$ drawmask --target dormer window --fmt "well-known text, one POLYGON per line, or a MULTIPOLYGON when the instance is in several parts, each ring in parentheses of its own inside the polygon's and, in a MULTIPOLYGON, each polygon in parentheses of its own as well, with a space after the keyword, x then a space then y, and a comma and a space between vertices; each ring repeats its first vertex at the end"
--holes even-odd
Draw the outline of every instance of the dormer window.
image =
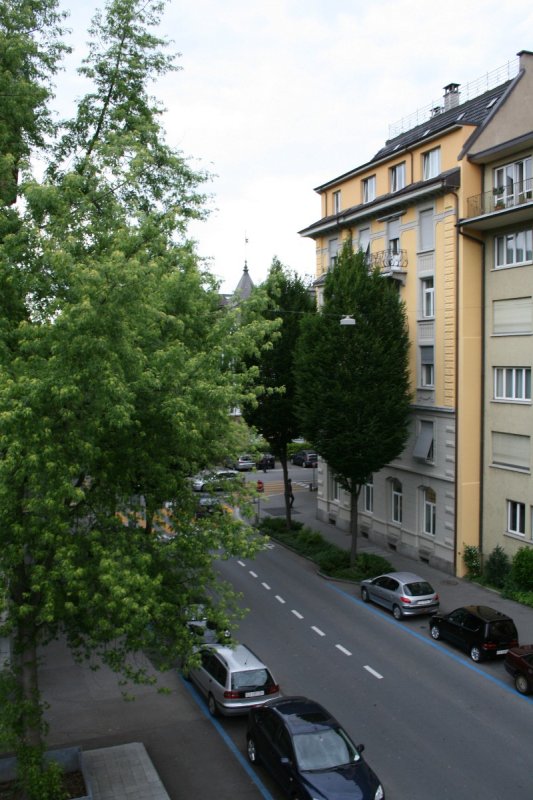
POLYGON ((428 180, 437 177, 440 173, 440 147, 439 147, 426 152, 422 154, 422 164, 423 180, 428 180))

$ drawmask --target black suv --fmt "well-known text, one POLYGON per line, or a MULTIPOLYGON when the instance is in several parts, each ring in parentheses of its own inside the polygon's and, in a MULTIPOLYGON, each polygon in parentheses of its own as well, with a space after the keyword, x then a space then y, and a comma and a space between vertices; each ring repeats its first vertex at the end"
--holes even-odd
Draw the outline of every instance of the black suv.
POLYGON ((302 450, 304 451, 299 451, 292 456, 292 461, 293 465, 306 467, 307 468, 313 467, 317 467, 318 461, 318 456, 315 452, 307 450, 302 450))
POLYGON ((507 654, 509 649, 518 646, 518 636, 516 627, 512 619, 499 611, 486 606, 463 606, 447 614, 438 613, 430 619, 429 627, 432 638, 437 640, 442 638, 468 652, 473 661, 478 662, 486 658, 507 654))

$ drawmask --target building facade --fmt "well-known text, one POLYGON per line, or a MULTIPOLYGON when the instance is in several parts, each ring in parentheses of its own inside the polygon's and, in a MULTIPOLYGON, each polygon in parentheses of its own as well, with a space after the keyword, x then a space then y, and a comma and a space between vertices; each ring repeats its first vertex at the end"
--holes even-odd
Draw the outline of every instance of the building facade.
MULTIPOLYGON (((326 272, 334 266, 337 253, 347 238, 366 254, 370 266, 378 266, 384 279, 395 281, 406 309, 411 343, 410 360, 412 411, 409 441, 400 458, 369 478, 358 503, 362 534, 384 546, 455 574, 463 571, 462 553, 465 545, 479 545, 482 527, 483 449, 482 403, 484 350, 483 247, 477 234, 467 235, 460 223, 466 215, 467 199, 483 194, 484 167, 474 157, 468 158, 470 144, 496 115, 516 85, 519 61, 486 76, 485 86, 447 85, 440 106, 429 108, 423 121, 397 132, 370 161, 316 188, 322 203, 322 217, 299 233, 316 242, 316 287, 319 306, 326 272)), ((349 524, 349 498, 339 489, 325 464, 319 464, 318 516, 347 530, 349 524)))
POLYGON ((498 112, 479 129, 466 150, 466 158, 482 169, 482 192, 468 198, 460 224, 461 235, 478 239, 482 260, 483 335, 482 520, 480 548, 485 559, 499 544, 511 558, 520 546, 533 547, 533 490, 532 459, 533 411, 531 401, 531 375, 533 360, 533 53, 521 52, 518 75, 499 105, 498 112))

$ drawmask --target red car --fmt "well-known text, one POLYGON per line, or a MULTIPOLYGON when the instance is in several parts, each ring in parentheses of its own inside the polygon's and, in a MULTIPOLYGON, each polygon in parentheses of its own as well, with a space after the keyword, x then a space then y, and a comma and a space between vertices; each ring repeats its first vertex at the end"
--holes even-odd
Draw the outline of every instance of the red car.
POLYGON ((520 694, 527 694, 533 691, 533 645, 522 645, 522 646, 511 648, 507 654, 504 663, 506 670, 514 679, 515 687, 520 694))

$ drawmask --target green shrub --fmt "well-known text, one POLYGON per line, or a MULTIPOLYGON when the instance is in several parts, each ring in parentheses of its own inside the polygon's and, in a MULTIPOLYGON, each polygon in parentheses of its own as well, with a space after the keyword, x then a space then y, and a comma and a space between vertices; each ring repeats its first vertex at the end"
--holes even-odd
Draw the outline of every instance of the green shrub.
POLYGON ((511 564, 508 581, 515 591, 524 592, 533 592, 533 549, 522 547, 517 551, 513 557, 511 564))
POLYGON ((350 564, 350 557, 348 551, 342 550, 339 548, 329 548, 318 555, 317 562, 320 569, 325 575, 334 575, 340 570, 349 568, 350 564))
POLYGON ((289 535, 293 536, 295 531, 298 531, 302 529, 303 523, 295 521, 291 521, 291 531, 288 530, 285 517, 266 517, 261 519, 258 527, 261 533, 265 533, 269 535, 277 536, 278 533, 289 533, 289 535))
POLYGON ((501 589, 504 585, 511 569, 511 562, 508 556, 500 545, 497 545, 488 557, 485 563, 483 571, 483 576, 489 584, 497 588, 501 589))
POLYGON ((390 572, 394 570, 393 565, 385 558, 379 555, 370 553, 359 553, 356 558, 356 569, 361 576, 360 580, 371 578, 381 574, 390 572))
POLYGON ((533 608, 533 591, 526 592, 524 591, 519 591, 507 588, 507 584, 502 592, 502 596, 513 600, 524 605, 528 606, 533 608))
POLYGON ((479 548, 477 546, 469 545, 464 545, 463 559, 467 572, 467 577, 474 578, 481 576, 481 560, 479 548))

